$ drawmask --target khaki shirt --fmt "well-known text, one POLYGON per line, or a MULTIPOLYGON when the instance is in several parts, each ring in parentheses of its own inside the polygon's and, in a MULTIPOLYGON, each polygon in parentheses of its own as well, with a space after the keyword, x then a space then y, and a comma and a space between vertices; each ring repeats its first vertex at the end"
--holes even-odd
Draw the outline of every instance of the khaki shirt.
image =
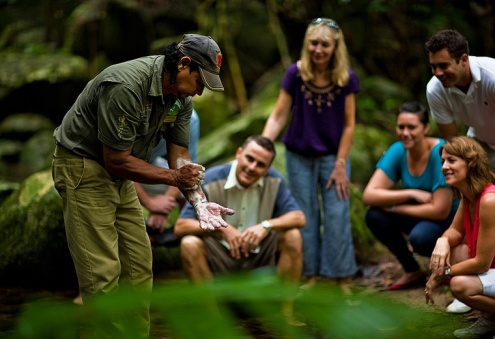
POLYGON ((162 138, 183 147, 189 147, 189 127, 192 110, 192 97, 180 98, 162 95, 162 70, 165 56, 161 55, 144 57, 108 67, 88 83, 73 105, 65 116, 60 126, 55 129, 54 136, 57 143, 78 155, 93 159, 103 165, 102 149, 104 144, 118 150, 132 150, 132 156, 148 161, 153 149, 162 138))

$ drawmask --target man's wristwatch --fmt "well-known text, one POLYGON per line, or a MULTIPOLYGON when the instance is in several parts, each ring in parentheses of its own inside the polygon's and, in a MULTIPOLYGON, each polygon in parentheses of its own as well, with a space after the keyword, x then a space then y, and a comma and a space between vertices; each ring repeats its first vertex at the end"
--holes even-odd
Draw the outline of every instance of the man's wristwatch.
POLYGON ((451 271, 450 267, 445 267, 445 269, 444 273, 445 277, 450 278, 451 276, 451 271))
POLYGON ((261 222, 261 225, 269 232, 270 232, 272 227, 270 223, 268 222, 270 221, 265 220, 261 222))

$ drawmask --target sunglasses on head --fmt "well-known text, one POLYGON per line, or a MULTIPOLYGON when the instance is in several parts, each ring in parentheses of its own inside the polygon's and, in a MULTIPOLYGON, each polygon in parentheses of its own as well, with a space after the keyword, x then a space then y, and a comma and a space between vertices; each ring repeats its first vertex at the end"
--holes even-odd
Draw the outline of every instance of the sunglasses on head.
POLYGON ((317 25, 322 23, 331 28, 338 31, 340 30, 340 27, 334 20, 325 18, 314 18, 316 19, 312 19, 310 24, 313 25, 317 25))

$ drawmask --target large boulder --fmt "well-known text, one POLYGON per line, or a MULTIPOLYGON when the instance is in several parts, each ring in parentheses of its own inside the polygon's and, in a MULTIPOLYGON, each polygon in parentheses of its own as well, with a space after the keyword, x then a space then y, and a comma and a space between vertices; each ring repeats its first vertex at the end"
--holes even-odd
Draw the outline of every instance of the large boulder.
POLYGON ((75 273, 66 242, 63 219, 61 198, 54 188, 50 169, 34 174, 27 178, 3 203, 0 207, 0 276, 2 276, 2 283, 11 284, 46 286, 62 286, 71 285, 76 286, 75 273))
POLYGON ((50 167, 53 153, 55 145, 53 137, 53 131, 55 126, 50 119, 39 114, 33 113, 17 113, 7 117, 0 122, 0 177, 2 180, 15 181, 20 181, 25 179, 33 173, 50 167))
POLYGON ((55 148, 55 141, 53 137, 53 129, 41 130, 35 134, 24 143, 19 156, 19 166, 28 176, 36 172, 48 169, 52 166, 51 165, 55 148))
MULTIPOLYGON (((12 284, 26 286, 66 287, 77 288, 77 281, 73 264, 67 245, 63 218, 62 201, 54 187, 50 169, 33 174, 21 183, 19 188, 13 191, 3 202, 0 206, 0 278, 0 283, 8 285, 12 284)), ((154 272, 180 268, 180 252, 178 247, 172 248, 159 247, 154 249, 154 272)), ((7 192, 16 186, 4 184, 0 186, 7 192)))
POLYGON ((35 113, 26 112, 24 113, 17 113, 7 117, 0 122, 0 137, 3 139, 11 139, 21 141, 26 141, 35 134, 40 131, 54 131, 55 126, 50 119, 42 115, 35 113))
MULTIPOLYGON (((19 184, 15 182, 11 182, 2 180, 0 180, 0 205, 6 198, 12 194, 12 192, 19 188, 19 184)), ((0 164, 0 174, 1 172, 1 162, 0 164)))

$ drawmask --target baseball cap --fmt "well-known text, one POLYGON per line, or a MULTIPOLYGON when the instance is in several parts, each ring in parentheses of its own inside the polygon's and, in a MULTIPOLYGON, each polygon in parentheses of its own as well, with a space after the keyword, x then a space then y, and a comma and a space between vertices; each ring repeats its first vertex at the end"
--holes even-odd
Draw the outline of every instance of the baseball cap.
POLYGON ((195 34, 184 34, 183 39, 178 45, 178 49, 186 56, 190 57, 195 62, 199 65, 199 72, 202 78, 204 85, 209 89, 213 91, 225 91, 219 76, 220 69, 222 62, 222 55, 220 49, 215 41, 211 37, 195 34))

